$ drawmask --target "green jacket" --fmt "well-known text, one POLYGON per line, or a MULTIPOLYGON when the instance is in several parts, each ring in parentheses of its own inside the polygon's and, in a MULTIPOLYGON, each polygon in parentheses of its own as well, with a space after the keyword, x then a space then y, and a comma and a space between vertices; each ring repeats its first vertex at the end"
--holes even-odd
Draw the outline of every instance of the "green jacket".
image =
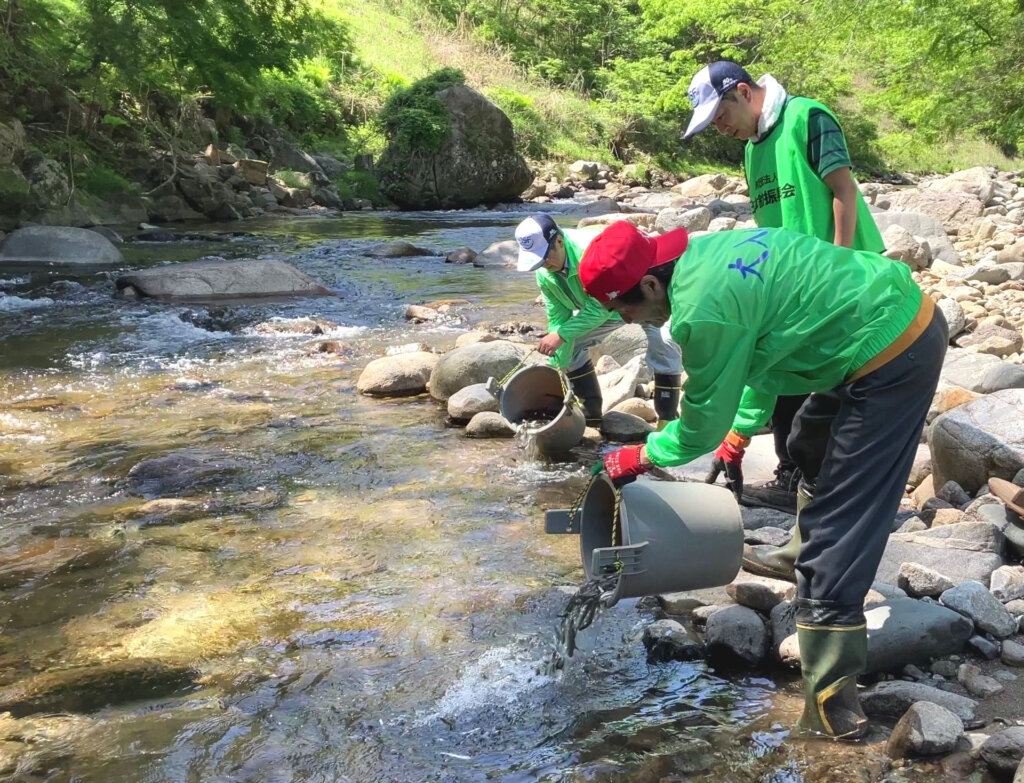
POLYGON ((536 280, 544 299, 547 313, 549 332, 556 332, 565 342, 549 360, 551 365, 560 368, 567 368, 571 360, 575 340, 610 320, 621 320, 618 315, 606 310, 597 300, 585 293, 579 277, 579 262, 589 242, 598 234, 600 230, 560 230, 565 243, 567 259, 562 273, 554 273, 542 267, 536 271, 536 280))
POLYGON ((730 231, 695 237, 676 264, 669 288, 671 308, 670 333, 681 349, 686 379, 679 419, 647 438, 647 456, 655 465, 682 465, 716 448, 731 427, 743 435, 753 435, 770 417, 777 395, 797 395, 828 390, 839 385, 889 345, 908 327, 920 307, 922 294, 906 266, 873 253, 842 248, 793 231, 771 228, 730 231))

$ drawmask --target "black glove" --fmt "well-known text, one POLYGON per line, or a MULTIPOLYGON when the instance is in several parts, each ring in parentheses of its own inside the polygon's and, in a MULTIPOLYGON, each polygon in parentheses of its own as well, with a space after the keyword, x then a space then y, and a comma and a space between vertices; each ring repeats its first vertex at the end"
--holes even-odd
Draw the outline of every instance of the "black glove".
POLYGON ((745 451, 727 440, 714 452, 712 466, 704 482, 711 484, 715 483, 719 475, 724 471, 726 479, 726 488, 730 489, 736 497, 737 501, 741 499, 743 488, 742 461, 745 451))

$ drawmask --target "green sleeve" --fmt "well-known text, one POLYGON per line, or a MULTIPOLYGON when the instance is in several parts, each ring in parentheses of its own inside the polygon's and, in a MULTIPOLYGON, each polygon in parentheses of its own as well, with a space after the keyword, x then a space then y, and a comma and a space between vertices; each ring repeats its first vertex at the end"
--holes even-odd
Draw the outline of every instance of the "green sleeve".
POLYGON ((771 417, 777 400, 776 396, 745 387, 731 429, 731 430, 741 435, 752 437, 764 426, 771 417))
POLYGON ((684 385, 679 419, 669 423, 664 430, 649 435, 646 444, 646 457, 655 465, 665 466, 685 464, 715 449, 728 432, 738 408, 756 343, 756 334, 744 326, 716 321, 690 321, 672 332, 673 339, 681 346, 687 379, 684 385))
MULTIPOLYGON (((543 296, 547 315, 549 332, 557 332, 565 339, 560 330, 563 325, 574 319, 573 311, 560 301, 561 292, 555 286, 553 291, 549 289, 549 285, 545 278, 538 274, 537 282, 543 296)), ((573 351, 573 340, 567 340, 549 359, 549 364, 554 367, 563 369, 569 366, 573 351)))
POLYGON ((551 329, 559 334, 565 341, 570 342, 602 325, 615 316, 614 312, 606 310, 595 298, 588 297, 582 309, 557 327, 551 329))

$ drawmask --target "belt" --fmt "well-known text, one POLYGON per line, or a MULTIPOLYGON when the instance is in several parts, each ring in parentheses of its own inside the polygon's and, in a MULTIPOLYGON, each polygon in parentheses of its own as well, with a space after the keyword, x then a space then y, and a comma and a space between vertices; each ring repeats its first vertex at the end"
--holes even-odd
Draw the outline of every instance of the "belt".
POLYGON ((846 383, 852 382, 878 369, 901 354, 921 336, 931 323, 935 307, 934 301, 926 294, 922 294, 921 303, 917 312, 908 326, 892 343, 859 368, 847 378, 846 383))

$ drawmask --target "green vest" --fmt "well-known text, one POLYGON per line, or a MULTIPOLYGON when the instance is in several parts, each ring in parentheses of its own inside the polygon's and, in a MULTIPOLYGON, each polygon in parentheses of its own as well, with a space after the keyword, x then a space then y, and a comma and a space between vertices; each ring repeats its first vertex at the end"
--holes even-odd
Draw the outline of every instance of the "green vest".
MULTIPOLYGON (((811 113, 821 111, 836 119, 825 106, 808 98, 792 97, 785 102, 781 116, 765 138, 747 143, 745 150, 745 171, 754 218, 759 227, 782 227, 818 238, 831 243, 835 236, 832 191, 812 166, 808 158, 809 146, 808 129, 811 113)), ((885 248, 880 234, 862 196, 858 191, 857 222, 852 249, 883 253, 885 248)))

